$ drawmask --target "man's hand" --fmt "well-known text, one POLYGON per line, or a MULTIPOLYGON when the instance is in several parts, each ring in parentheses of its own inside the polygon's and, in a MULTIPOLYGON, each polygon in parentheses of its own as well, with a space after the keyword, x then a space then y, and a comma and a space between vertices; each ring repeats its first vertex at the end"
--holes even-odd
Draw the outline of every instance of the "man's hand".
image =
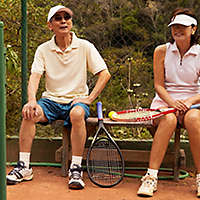
POLYGON ((26 104, 25 104, 22 110, 22 115, 24 119, 29 120, 33 119, 33 118, 37 117, 41 114, 40 111, 39 106, 36 101, 30 101, 26 104))
POLYGON ((85 98, 78 98, 74 99, 71 105, 73 105, 77 103, 83 103, 89 105, 92 103, 89 98, 89 97, 85 98))

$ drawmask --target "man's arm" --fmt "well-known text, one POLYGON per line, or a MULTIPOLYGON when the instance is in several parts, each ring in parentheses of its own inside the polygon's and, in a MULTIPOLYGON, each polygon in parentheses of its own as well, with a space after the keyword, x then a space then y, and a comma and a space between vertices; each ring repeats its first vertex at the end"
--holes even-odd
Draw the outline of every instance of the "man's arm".
POLYGON ((78 98, 73 101, 73 105, 74 104, 78 102, 80 102, 90 105, 102 91, 106 85, 106 84, 109 80, 111 76, 108 70, 106 69, 101 71, 96 75, 98 75, 98 79, 95 85, 95 86, 90 94, 87 98, 78 98))
POLYGON ((36 96, 39 85, 40 80, 42 75, 34 72, 30 76, 28 86, 28 100, 27 104, 25 104, 22 110, 22 114, 25 119, 31 119, 39 114, 38 111, 38 106, 36 98, 36 96))

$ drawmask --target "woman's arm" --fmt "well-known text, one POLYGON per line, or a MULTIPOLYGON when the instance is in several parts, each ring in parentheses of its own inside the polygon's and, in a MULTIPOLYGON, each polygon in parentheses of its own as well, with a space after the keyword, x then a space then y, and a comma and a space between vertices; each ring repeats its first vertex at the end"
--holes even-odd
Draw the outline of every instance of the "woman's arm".
POLYGON ((160 98, 164 101, 170 106, 174 105, 174 101, 168 93, 166 89, 165 88, 165 72, 164 63, 166 51, 166 45, 161 45, 157 47, 154 52, 153 61, 154 79, 154 87, 156 91, 160 98))

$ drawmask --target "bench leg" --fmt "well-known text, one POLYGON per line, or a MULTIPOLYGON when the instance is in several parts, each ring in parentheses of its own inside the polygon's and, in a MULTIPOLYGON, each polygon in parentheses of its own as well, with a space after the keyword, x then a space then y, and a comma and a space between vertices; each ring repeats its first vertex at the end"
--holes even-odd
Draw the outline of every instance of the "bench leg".
POLYGON ((62 144, 63 142, 62 147, 63 145, 62 152, 61 168, 62 177, 63 175, 65 178, 68 174, 69 161, 70 145, 70 130, 64 127, 63 128, 63 137, 62 144))
POLYGON ((180 163, 179 164, 180 150, 180 128, 177 128, 175 132, 175 136, 174 149, 174 154, 175 152, 174 159, 174 172, 173 170, 174 176, 174 181, 178 181, 179 179, 180 163))

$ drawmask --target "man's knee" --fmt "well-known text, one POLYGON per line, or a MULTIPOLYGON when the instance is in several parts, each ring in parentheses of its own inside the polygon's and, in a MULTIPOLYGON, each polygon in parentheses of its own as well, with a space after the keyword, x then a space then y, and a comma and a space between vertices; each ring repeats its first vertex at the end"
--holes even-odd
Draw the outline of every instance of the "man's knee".
POLYGON ((85 116, 85 112, 83 108, 81 106, 77 106, 73 108, 70 113, 70 118, 71 122, 76 121, 76 122, 80 120, 83 120, 85 116))

